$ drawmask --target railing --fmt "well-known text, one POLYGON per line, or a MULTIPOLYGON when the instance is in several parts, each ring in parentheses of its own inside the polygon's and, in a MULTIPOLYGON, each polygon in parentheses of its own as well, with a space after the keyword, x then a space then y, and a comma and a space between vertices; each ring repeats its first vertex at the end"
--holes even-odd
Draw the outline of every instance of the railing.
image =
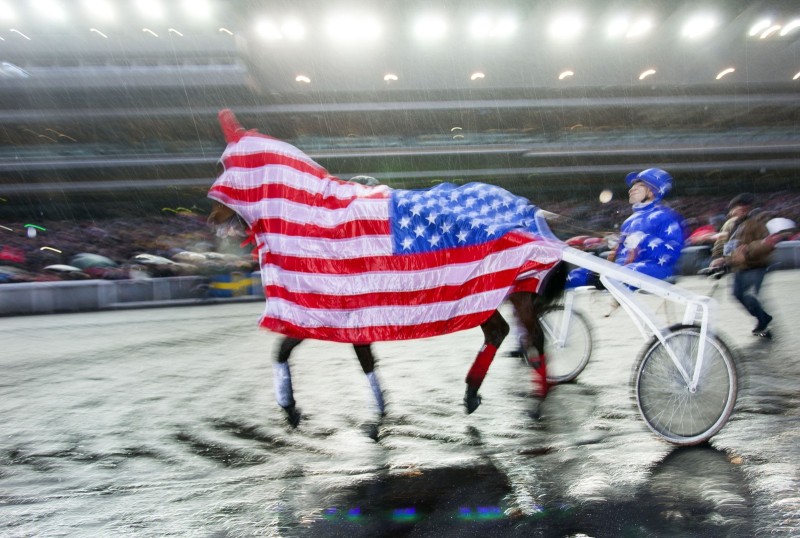
MULTIPOLYGON (((5 316, 134 308, 202 304, 240 300, 263 300, 264 296, 259 272, 247 274, 220 275, 210 278, 195 276, 116 280, 93 280, 0 284, 0 316, 5 316)), ((778 244, 772 258, 771 270, 800 269, 800 241, 788 241, 778 244)), ((684 275, 695 275, 699 269, 706 267, 710 258, 710 247, 688 247, 682 251, 679 272, 684 275)))
POLYGON ((122 309, 128 308, 198 304, 235 300, 264 298, 260 282, 260 276, 258 272, 238 276, 222 275, 210 279, 196 276, 114 280, 93 280, 0 284, 0 316, 122 309))
MULTIPOLYGON (((648 147, 652 150, 652 145, 709 148, 740 145, 769 147, 779 142, 793 146, 800 143, 800 137, 795 130, 773 130, 749 129, 722 133, 706 132, 598 131, 580 130, 549 135, 538 132, 479 132, 461 131, 453 133, 402 136, 392 135, 349 136, 343 137, 303 136, 287 141, 309 152, 354 149, 371 150, 424 149, 433 146, 467 146, 516 145, 531 146, 530 150, 561 147, 568 141, 572 150, 583 147, 604 148, 631 147, 635 148, 648 147)), ((198 155, 206 155, 210 148, 225 149, 219 140, 153 140, 144 143, 137 141, 115 143, 67 143, 6 146, 0 149, 0 160, 22 160, 71 157, 75 158, 198 155)))

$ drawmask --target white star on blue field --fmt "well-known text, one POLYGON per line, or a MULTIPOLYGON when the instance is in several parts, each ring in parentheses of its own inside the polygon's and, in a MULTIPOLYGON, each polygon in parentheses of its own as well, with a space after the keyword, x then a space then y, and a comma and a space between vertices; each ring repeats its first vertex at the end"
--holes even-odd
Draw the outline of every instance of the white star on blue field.
POLYGON ((514 195, 502 188, 481 183, 470 183, 459 187, 447 182, 427 190, 393 190, 390 203, 390 219, 395 254, 430 252, 451 247, 476 245, 496 239, 513 229, 524 229, 538 234, 534 217, 538 209, 525 198, 514 195))

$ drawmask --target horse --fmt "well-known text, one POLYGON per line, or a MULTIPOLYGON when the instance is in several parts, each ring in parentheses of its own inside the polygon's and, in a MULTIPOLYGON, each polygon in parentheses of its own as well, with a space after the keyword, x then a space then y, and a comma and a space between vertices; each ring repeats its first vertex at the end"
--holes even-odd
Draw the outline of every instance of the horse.
POLYGON ((537 314, 563 291, 567 271, 559 256, 564 244, 551 235, 533 205, 497 187, 477 183, 462 187, 443 185, 437 191, 438 200, 464 200, 463 206, 474 207, 476 198, 492 200, 474 212, 458 205, 452 218, 437 220, 438 213, 417 202, 423 194, 415 191, 394 191, 383 185, 375 187, 352 185, 331 175, 299 149, 256 131, 245 131, 228 109, 218 116, 228 145, 220 160, 223 170, 208 192, 213 204, 208 220, 212 226, 229 226, 235 221, 248 228, 255 238, 268 303, 260 325, 284 335, 274 357, 275 398, 294 428, 301 422, 293 396, 288 360, 292 351, 305 337, 351 343, 370 383, 380 416, 385 412, 382 391, 374 371, 375 359, 369 344, 379 340, 395 340, 433 336, 480 325, 485 340, 467 373, 464 406, 469 415, 481 405, 480 388, 497 351, 511 329, 497 308, 507 298, 525 332, 525 349, 535 382, 534 396, 542 400, 547 393, 544 335, 537 314), (425 238, 418 223, 413 232, 431 245, 415 244, 412 233, 388 251, 387 225, 399 233, 413 223, 415 216, 444 231, 458 225, 461 231, 448 239, 455 243, 466 242, 466 236, 482 234, 476 242, 443 251, 435 249, 442 236, 437 232, 425 238), (425 264, 423 277, 436 283, 414 292, 417 281, 404 286, 404 274, 411 275, 425 264), (405 204, 411 212, 388 225, 383 217, 405 204), (357 250, 367 243, 379 252, 357 250), (379 287, 371 292, 361 287, 379 287), (386 209, 389 198, 395 205, 386 209), (402 309, 403 299, 410 308, 402 309))

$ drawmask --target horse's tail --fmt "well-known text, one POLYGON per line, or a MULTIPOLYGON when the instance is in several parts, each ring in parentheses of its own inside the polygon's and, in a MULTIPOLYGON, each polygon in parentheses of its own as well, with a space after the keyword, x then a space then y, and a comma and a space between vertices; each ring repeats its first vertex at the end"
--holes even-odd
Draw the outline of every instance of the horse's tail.
POLYGON ((568 273, 568 264, 563 261, 559 261, 549 270, 543 279, 534 300, 534 306, 538 309, 542 308, 554 302, 562 297, 564 291, 568 273))

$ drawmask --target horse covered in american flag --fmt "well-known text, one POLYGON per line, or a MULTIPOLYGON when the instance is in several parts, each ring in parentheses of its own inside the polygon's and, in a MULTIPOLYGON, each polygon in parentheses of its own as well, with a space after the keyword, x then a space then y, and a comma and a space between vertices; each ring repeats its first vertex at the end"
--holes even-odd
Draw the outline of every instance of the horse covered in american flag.
POLYGON ((399 190, 384 185, 368 186, 337 179, 295 146, 257 132, 243 129, 229 109, 218 115, 228 145, 221 158, 223 170, 207 193, 214 205, 208 221, 218 226, 235 219, 243 222, 254 238, 267 302, 259 326, 284 335, 274 365, 275 397, 294 427, 301 417, 295 409, 288 358, 293 348, 305 338, 351 343, 371 384, 380 414, 384 413, 382 392, 374 372, 374 358, 369 347, 372 342, 411 339, 441 335, 480 326, 485 340, 467 375, 464 405, 470 414, 482 403, 478 391, 493 359, 510 328, 497 309, 507 298, 526 333, 528 346, 538 354, 529 358, 537 385, 533 393, 542 399, 547 392, 543 334, 536 315, 539 308, 562 291, 565 274, 560 258, 564 244, 551 234, 539 210, 528 201, 492 184, 472 183, 461 186, 445 183, 426 190, 399 190))

